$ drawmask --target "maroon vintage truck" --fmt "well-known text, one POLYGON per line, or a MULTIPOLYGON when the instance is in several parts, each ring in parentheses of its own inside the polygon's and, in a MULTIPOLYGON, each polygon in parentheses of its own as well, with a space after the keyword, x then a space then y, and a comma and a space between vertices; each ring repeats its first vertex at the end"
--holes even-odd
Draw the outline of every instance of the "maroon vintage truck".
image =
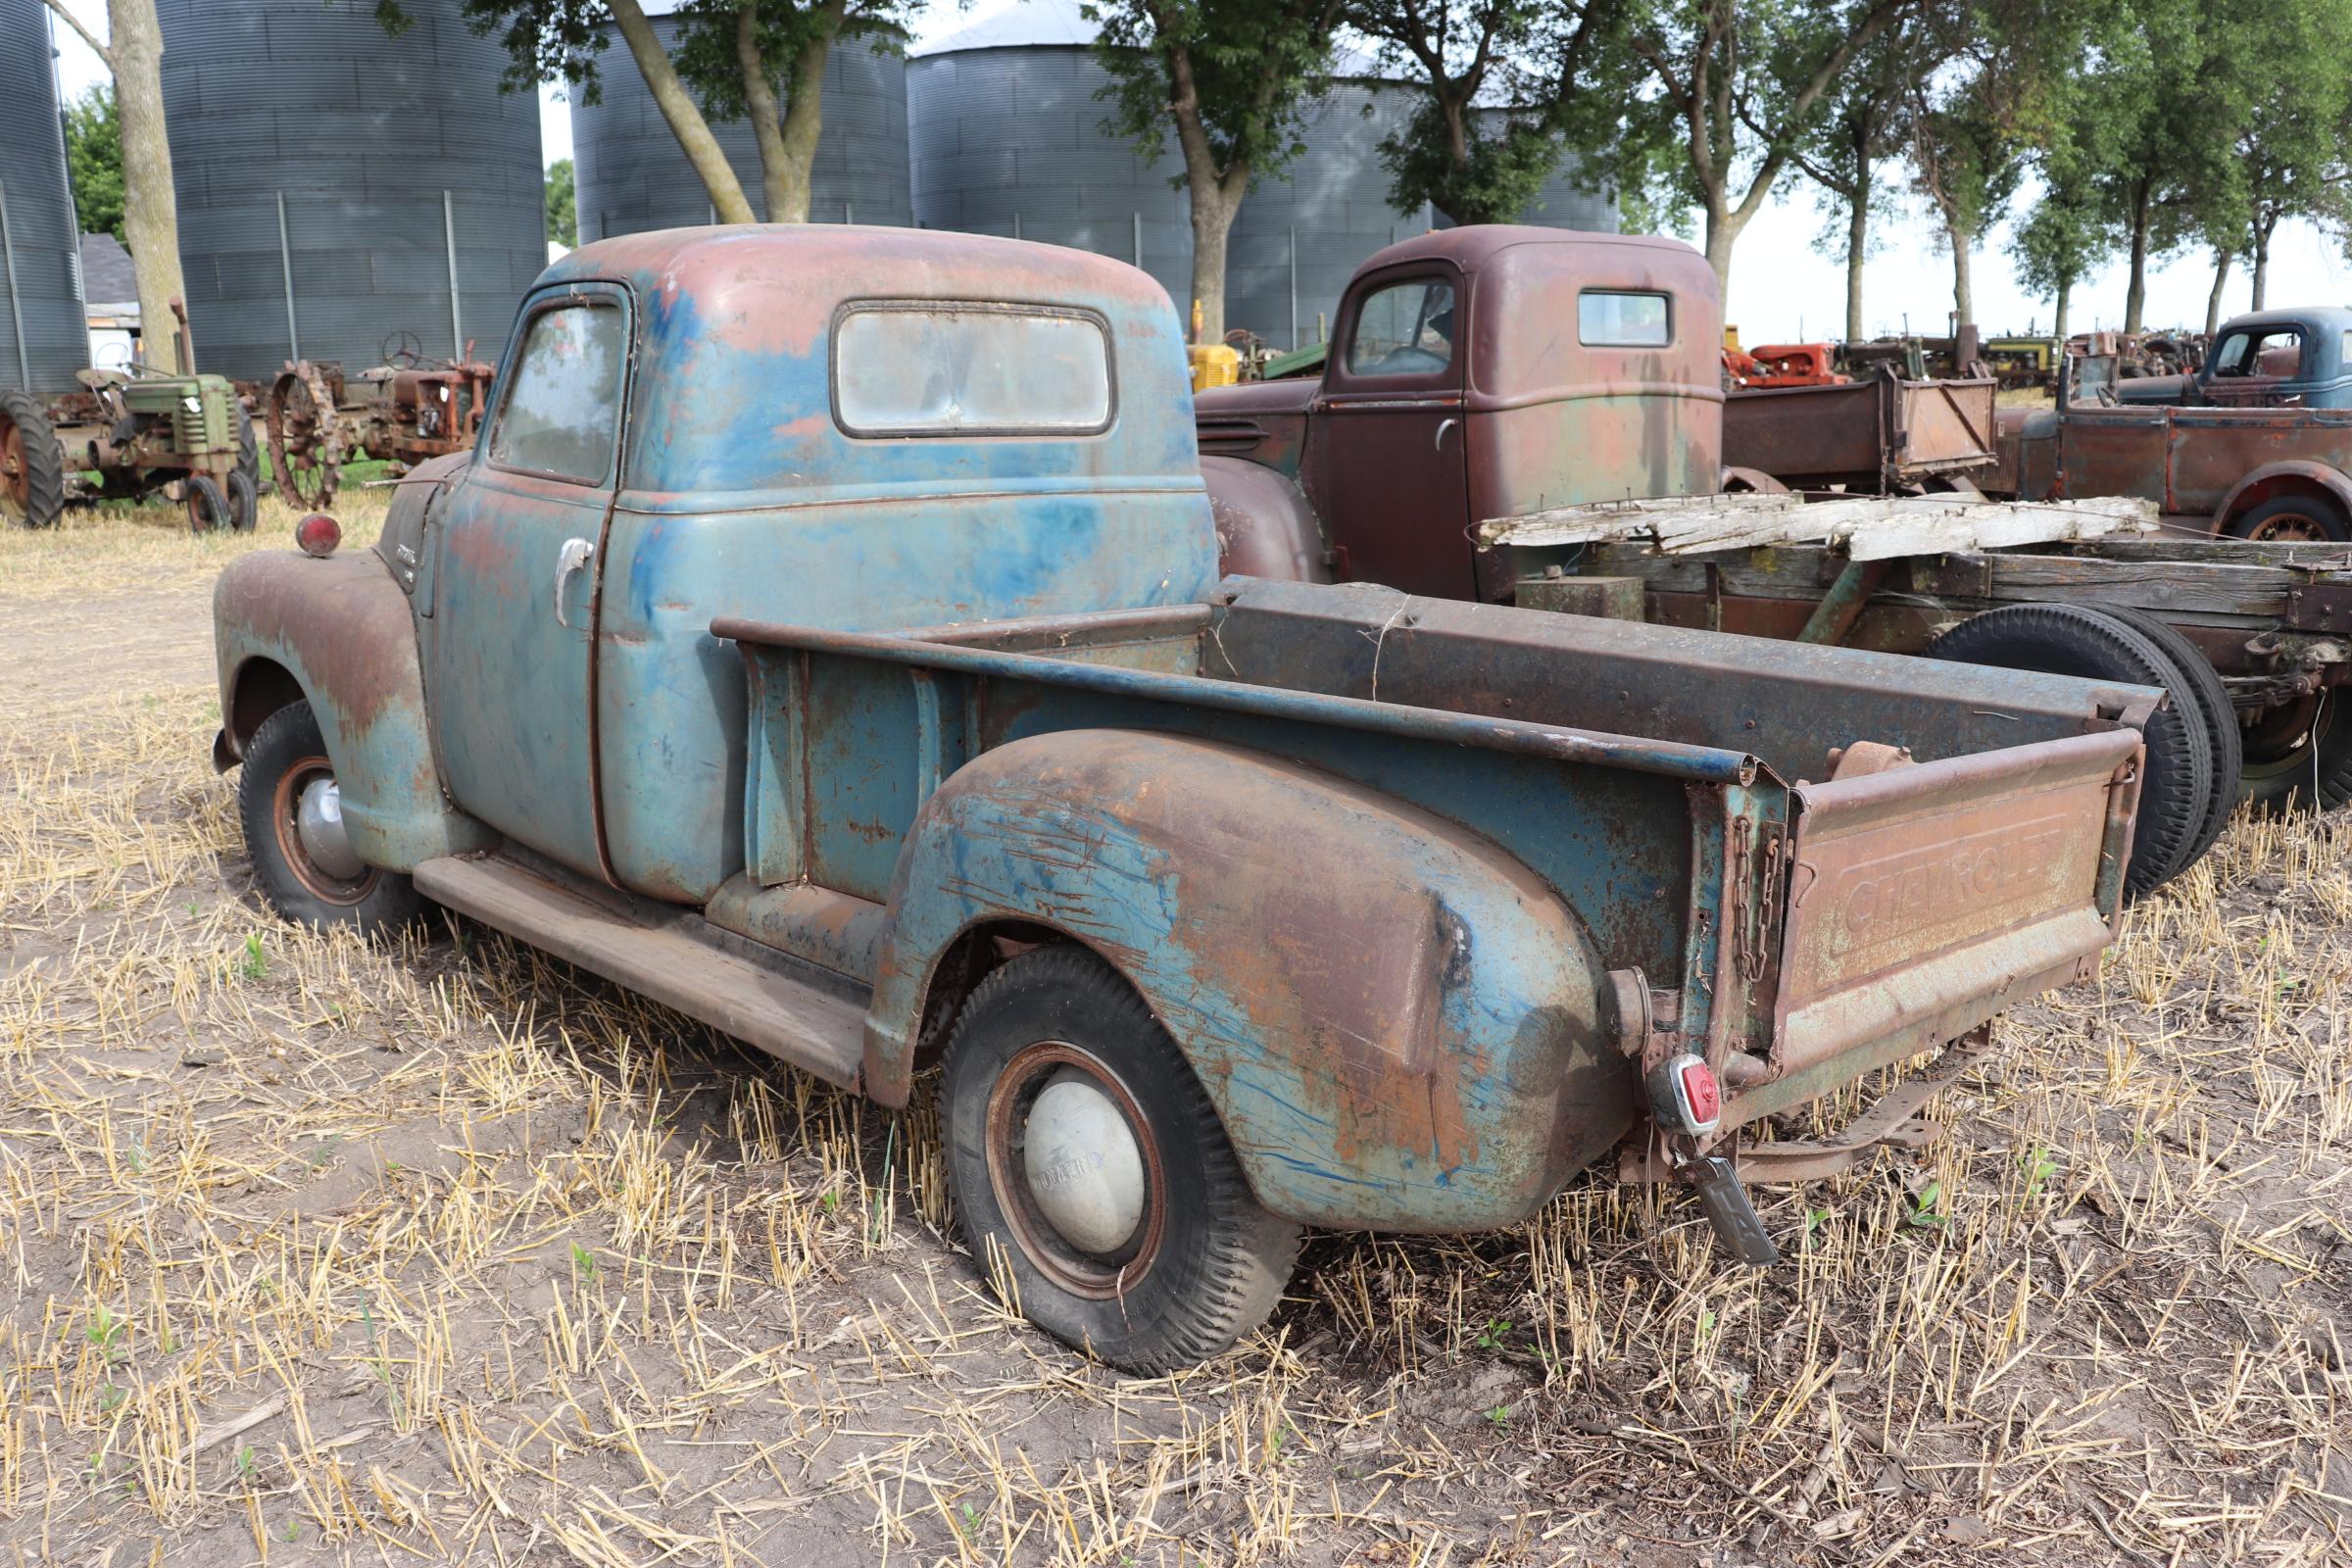
MULTIPOLYGON (((1742 556, 1637 571, 1624 551, 1579 550, 1558 561, 1522 548, 1480 548, 1480 524, 1595 504, 1711 496, 1723 488, 1726 421, 1718 285, 1699 254, 1676 240, 1493 225, 1432 232, 1376 253, 1343 294, 1321 378, 1267 381, 1198 393, 1196 424, 1225 569, 1262 577, 1372 582, 1435 597, 1525 605, 1523 571, 1615 573, 1641 618, 2165 687, 2174 702, 2149 731, 2149 806, 2134 854, 2133 890, 2147 892, 2201 856, 2235 803, 2342 805, 2352 794, 2352 730, 2333 696, 2352 670, 2352 552, 2317 560, 2311 547, 2167 538, 2123 547, 2111 541, 1955 557, 1936 549, 1909 563, 1818 549, 1801 564, 1783 550, 1775 569, 1742 556)), ((2093 415, 2176 429, 2194 418, 2352 419, 2329 410, 2094 409, 2093 415)), ((2260 501, 2259 486, 2241 489, 2233 505, 2260 501)))

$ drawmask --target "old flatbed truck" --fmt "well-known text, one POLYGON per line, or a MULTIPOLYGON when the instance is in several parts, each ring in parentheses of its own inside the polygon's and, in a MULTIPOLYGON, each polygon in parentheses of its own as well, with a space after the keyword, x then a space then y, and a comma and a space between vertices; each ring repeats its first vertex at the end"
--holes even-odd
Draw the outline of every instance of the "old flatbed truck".
MULTIPOLYGON (((418 467, 400 484, 375 549, 338 552, 332 518, 305 518, 294 550, 232 563, 215 598, 222 732, 260 889, 289 919, 377 931, 438 902, 895 1107, 934 1060, 961 1231, 1035 1322, 1123 1367, 1167 1368, 1216 1353, 1269 1312, 1307 1226, 1441 1232, 1514 1224, 1599 1157, 1678 1174, 1740 1259, 1774 1256, 1731 1160, 1734 1129, 1940 1047, 1949 1072, 1998 1009, 2088 972, 2117 918, 2151 690, 1218 573, 1177 314, 1145 273, 1070 250, 946 233, 795 226, 649 233, 587 245, 552 266, 524 301, 476 448, 418 467), (1884 734, 1945 733, 1944 759, 1902 766, 1884 734)), ((1776 1147, 1791 1171, 1919 1134, 1914 1096, 1838 1142, 1776 1147)))

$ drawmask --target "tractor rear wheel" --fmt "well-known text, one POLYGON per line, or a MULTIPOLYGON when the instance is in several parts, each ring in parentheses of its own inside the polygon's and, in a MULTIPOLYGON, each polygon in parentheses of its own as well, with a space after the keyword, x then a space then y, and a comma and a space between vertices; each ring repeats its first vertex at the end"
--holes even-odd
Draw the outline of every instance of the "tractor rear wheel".
POLYGON ((34 528, 55 527, 62 515, 65 500, 65 457, 41 400, 24 390, 0 391, 0 521, 34 528))

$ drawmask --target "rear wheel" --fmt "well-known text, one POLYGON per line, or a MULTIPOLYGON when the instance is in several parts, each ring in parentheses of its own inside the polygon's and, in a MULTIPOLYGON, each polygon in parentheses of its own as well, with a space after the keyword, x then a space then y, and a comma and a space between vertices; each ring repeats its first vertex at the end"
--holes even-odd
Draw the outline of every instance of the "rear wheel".
POLYGON ((2247 540, 2270 542, 2343 542, 2352 539, 2352 531, 2341 509, 2330 500, 2312 494, 2294 493, 2276 497, 2253 508, 2231 520, 2224 530, 2227 535, 2247 540))
POLYGON ((2196 857, 2197 841, 2214 808, 2214 747, 2186 671, 2179 668, 2157 643, 2127 622, 2097 610, 2066 603, 2008 606, 1979 614, 1939 634, 1925 650, 1929 658, 2162 688, 2172 699, 2149 717, 2143 731, 2146 753, 2126 890, 2135 898, 2173 878, 2196 857))
POLYGON ((950 1178, 961 1224, 974 1255, 1027 1317, 1064 1342, 1124 1369, 1153 1374, 1192 1365, 1227 1349, 1272 1311, 1295 1261, 1302 1229, 1263 1209, 1252 1196, 1213 1106, 1178 1047, 1125 981, 1102 960, 1075 946, 1054 946, 1026 952, 991 973, 968 999, 948 1046, 944 1088, 950 1178))
POLYGON ((2202 858, 2219 838, 2243 792, 2243 757, 2240 722, 2227 688, 2208 659, 2177 628, 2148 612, 2127 607, 2102 607, 2103 612, 2125 621, 2150 638, 2184 675, 2188 693, 2194 700, 2214 749, 2214 774, 2206 819, 2183 867, 2202 858))
POLYGON ((2326 688, 2251 715, 2243 729, 2245 797, 2255 809, 2272 815, 2296 810, 2331 810, 2352 801, 2352 718, 2345 715, 2346 696, 2336 688, 2326 688))
POLYGON ((40 528, 55 526, 62 516, 65 501, 65 457, 41 400, 23 390, 0 391, 0 520, 13 525, 40 528))
POLYGON ((404 927, 424 906, 409 876, 365 864, 351 848, 342 823, 339 786, 311 704, 304 700, 278 710, 263 722, 245 748, 239 790, 240 816, 260 891, 270 907, 284 919, 320 930, 343 925, 368 934, 404 927))

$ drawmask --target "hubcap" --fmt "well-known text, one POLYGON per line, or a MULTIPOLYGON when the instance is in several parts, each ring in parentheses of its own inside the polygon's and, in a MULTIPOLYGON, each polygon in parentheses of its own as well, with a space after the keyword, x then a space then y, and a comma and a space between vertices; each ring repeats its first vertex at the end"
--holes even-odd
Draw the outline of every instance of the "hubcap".
POLYGON ((1113 1253, 1132 1238, 1145 1215, 1146 1182, 1142 1150, 1124 1115, 1106 1094, 1073 1074, 1051 1082, 1037 1097, 1025 1123, 1024 1171, 1031 1197, 1043 1217, 1063 1239, 1083 1252, 1113 1253))
POLYGON ((985 1133, 989 1181, 1021 1254, 1056 1287, 1083 1298, 1113 1300, 1134 1288, 1154 1265, 1168 1218, 1161 1155, 1141 1105, 1115 1072, 1090 1052, 1064 1041, 1040 1041, 1013 1054, 989 1093, 985 1133))
POLYGON ((317 869, 341 882, 358 881, 367 867, 350 846, 340 810, 339 788, 332 776, 312 779, 301 792, 296 818, 297 835, 306 856, 317 869))

